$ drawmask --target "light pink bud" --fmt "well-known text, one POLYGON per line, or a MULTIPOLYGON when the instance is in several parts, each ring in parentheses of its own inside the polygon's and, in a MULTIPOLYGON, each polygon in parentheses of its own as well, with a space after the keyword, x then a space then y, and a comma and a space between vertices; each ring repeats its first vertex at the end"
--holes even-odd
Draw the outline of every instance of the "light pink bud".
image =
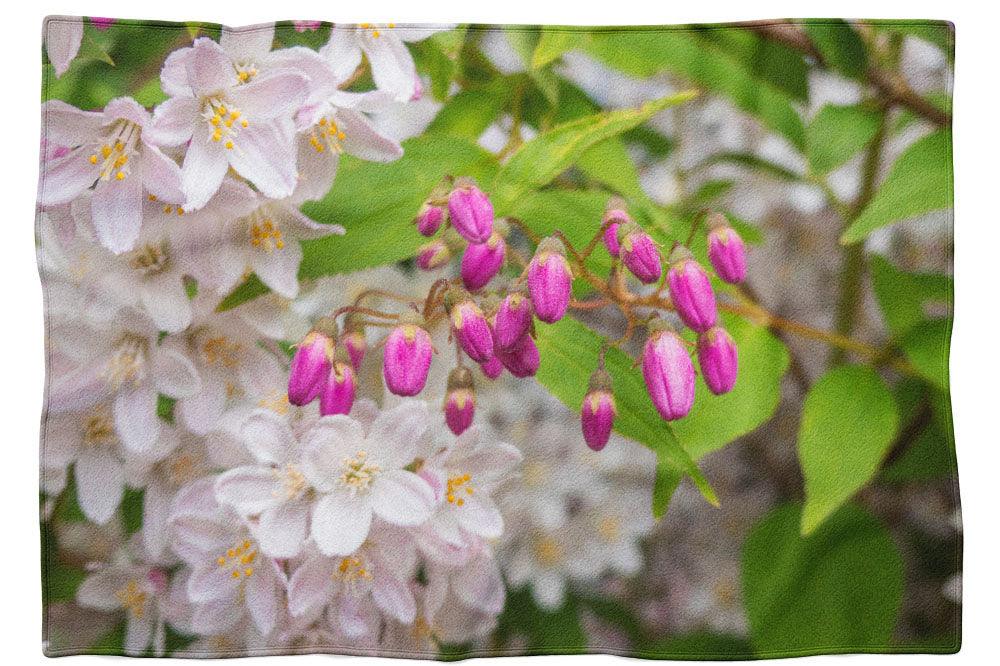
POLYGON ((290 403, 299 406, 308 404, 318 396, 330 371, 334 353, 334 345, 333 338, 322 331, 314 329, 307 334, 302 342, 298 344, 292 359, 288 383, 288 397, 290 403))
POLYGON ((716 302, 709 276, 686 248, 678 247, 671 256, 671 266, 667 277, 671 299, 676 310, 685 325, 697 332, 703 332, 714 326, 717 320, 716 302))
POLYGON ((446 243, 441 240, 434 240, 422 246, 418 251, 416 258, 416 264, 421 270, 429 271, 437 269, 447 264, 451 258, 451 253, 446 243))
POLYGON ((516 344, 507 349, 499 349, 495 352, 505 368, 518 378, 523 378, 536 375, 540 362, 539 351, 534 341, 530 335, 524 335, 516 344))
POLYGON ((474 291, 482 288, 495 276, 500 269, 504 260, 506 247, 505 240, 495 231, 485 243, 477 244, 472 243, 467 246, 461 260, 461 277, 466 288, 474 291))
POLYGON ((605 370, 599 368, 591 375, 588 392, 585 397, 581 409, 581 425, 585 441, 590 448, 596 451, 602 450, 608 442, 617 411, 611 388, 611 377, 605 370))
POLYGON ((685 417, 692 408, 695 392, 695 371, 684 342, 677 333, 661 326, 654 327, 658 321, 654 321, 642 355, 642 370, 648 392, 655 407, 663 419, 670 421, 685 417))
POLYGON ((637 224, 630 223, 621 226, 619 230, 620 258, 627 268, 644 284, 651 284, 657 282, 662 274, 661 255, 654 241, 637 224))
POLYGON ((454 288, 445 295, 445 304, 450 316, 453 334, 464 352, 475 362, 480 363, 488 361, 494 354, 493 334, 487 321, 482 311, 466 291, 454 288))
POLYGON ((452 225, 460 235, 471 243, 483 243, 488 240, 493 230, 494 213, 492 204, 487 195, 478 188, 470 179, 460 179, 450 194, 448 200, 449 218, 452 225))
POLYGON ((698 336, 697 349, 699 363, 704 380, 712 393, 719 395, 727 393, 733 389, 738 375, 738 350, 734 340, 726 330, 721 327, 717 326, 698 336))
POLYGON ((400 317, 400 323, 387 337, 384 350, 383 375, 387 387, 394 394, 402 396, 413 396, 419 393, 425 385, 431 362, 433 348, 429 333, 422 327, 422 319, 414 313, 406 313, 400 317))
POLYGON ((354 369, 359 370, 367 351, 367 342, 364 331, 354 330, 345 332, 340 341, 341 346, 346 352, 354 369))
POLYGON ((471 371, 462 365, 452 370, 448 378, 447 392, 444 407, 445 419, 449 428, 455 435, 459 435, 470 427, 473 420, 475 408, 475 399, 474 382, 471 371))
POLYGON ((512 292, 506 296, 500 305, 496 315, 494 324, 495 342, 500 348, 509 348, 516 344, 522 337, 528 334, 532 321, 532 307, 531 302, 522 292, 512 292))
POLYGON ((723 215, 716 213, 709 217, 710 231, 708 237, 708 255, 711 263, 717 275, 726 282, 733 284, 742 283, 746 278, 747 273, 745 244, 739 235, 727 222, 723 215))
POLYGON ((320 395, 320 414, 324 416, 339 414, 349 414, 353 406, 356 393, 356 383, 354 370, 349 363, 336 361, 320 395))
POLYGON ((441 207, 429 204, 425 204, 415 220, 417 228, 420 234, 428 237, 432 236, 437 232, 444 220, 444 211, 441 207))
POLYGON ((608 202, 603 222, 605 229, 603 236, 604 245, 609 253, 612 257, 619 257, 620 247, 618 237, 620 225, 630 223, 631 219, 625 209, 625 202, 621 198, 615 197, 608 202))
POLYGON ((504 369, 504 366, 501 360, 496 356, 479 365, 483 373, 488 379, 493 380, 497 379, 502 373, 504 369))
POLYGON ((565 314, 569 303, 572 278, 571 270, 565 255, 565 247, 561 241, 552 236, 543 240, 539 245, 528 267, 528 284, 529 292, 535 314, 539 319, 547 323, 553 323, 561 319, 565 314))

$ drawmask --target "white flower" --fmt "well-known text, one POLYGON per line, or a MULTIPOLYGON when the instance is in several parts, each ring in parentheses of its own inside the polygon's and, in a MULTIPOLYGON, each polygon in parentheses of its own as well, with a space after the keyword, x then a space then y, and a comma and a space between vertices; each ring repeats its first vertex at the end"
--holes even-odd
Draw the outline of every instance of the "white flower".
POLYGON ((143 199, 147 193, 169 202, 178 203, 183 200, 180 185, 180 171, 176 163, 160 151, 149 130, 150 114, 130 97, 111 100, 102 112, 86 112, 56 99, 43 103, 42 110, 47 140, 70 149, 67 154, 46 161, 42 170, 39 203, 45 207, 69 202, 96 183, 91 204, 95 231, 101 243, 118 254, 133 248, 142 223, 143 199))
POLYGON ((281 198, 292 194, 297 178, 294 147, 292 117, 307 94, 308 77, 298 72, 281 70, 255 76, 245 84, 229 57, 219 44, 207 38, 198 38, 184 59, 186 81, 182 87, 168 77, 162 82, 173 92, 171 97, 155 110, 153 130, 163 145, 180 145, 190 140, 182 167, 181 184, 187 198, 186 205, 193 210, 204 206, 220 186, 229 167, 252 182, 266 197, 281 198))
POLYGON ((217 504, 214 497, 214 477, 206 477, 191 484, 178 494, 170 518, 174 536, 173 549, 192 569, 187 585, 188 597, 195 607, 191 619, 192 629, 201 634, 210 635, 224 632, 234 627, 248 615, 261 633, 267 635, 274 629, 279 616, 286 583, 282 570, 274 560, 260 552, 259 545, 237 515, 217 504))
POLYGON ((311 533, 320 551, 326 555, 349 555, 359 548, 369 535, 374 515, 394 525, 410 526, 420 524, 428 518, 434 506, 434 493, 425 480, 404 468, 413 462, 415 452, 426 448, 428 433, 428 415, 426 403, 411 401, 381 413, 370 422, 342 415, 322 417, 305 436, 305 452, 302 470, 317 493, 318 498, 313 509, 311 533))
POLYGON ((57 78, 66 72, 73 59, 77 56, 82 42, 84 27, 82 19, 70 17, 49 17, 45 23, 45 45, 47 57, 54 67, 57 78))

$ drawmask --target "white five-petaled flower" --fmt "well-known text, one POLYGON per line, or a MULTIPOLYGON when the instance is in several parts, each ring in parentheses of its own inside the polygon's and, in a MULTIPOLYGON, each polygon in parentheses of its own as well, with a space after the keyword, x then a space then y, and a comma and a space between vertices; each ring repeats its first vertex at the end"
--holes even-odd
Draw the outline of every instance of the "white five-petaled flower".
POLYGON ((171 77, 163 81, 174 94, 155 110, 153 125, 154 134, 165 145, 180 145, 189 141, 181 172, 181 182, 188 208, 195 209, 204 206, 219 188, 229 167, 250 181, 267 197, 282 198, 291 195, 297 180, 293 116, 308 94, 308 76, 295 71, 281 69, 247 78, 242 77, 221 45, 207 38, 198 38, 183 61, 186 78, 183 85, 171 77))
POLYGON ((329 556, 346 556, 358 549, 368 536, 375 515, 390 524, 408 526, 420 524, 428 518, 434 506, 434 493, 425 480, 404 468, 413 462, 415 452, 426 447, 429 417, 426 403, 411 400, 375 416, 371 404, 358 404, 354 411, 356 418, 344 414, 320 418, 305 436, 305 449, 302 470, 317 494, 311 521, 311 534, 321 552, 329 556))
POLYGON ((180 171, 176 163, 161 152, 149 129, 151 118, 149 113, 132 98, 122 97, 110 101, 102 112, 87 112, 57 100, 47 101, 42 107, 47 142, 70 149, 64 155, 46 160, 41 176, 39 202, 43 206, 57 205, 70 202, 96 183, 91 204, 95 231, 101 243, 116 253, 130 250, 138 237, 142 220, 144 197, 148 194, 173 203, 182 203, 180 171))

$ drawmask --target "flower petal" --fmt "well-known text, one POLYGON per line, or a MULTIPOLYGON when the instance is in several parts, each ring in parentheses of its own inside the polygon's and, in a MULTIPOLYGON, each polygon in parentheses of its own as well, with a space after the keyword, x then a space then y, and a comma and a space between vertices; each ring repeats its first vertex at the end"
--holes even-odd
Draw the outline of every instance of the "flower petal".
POLYGON ((268 54, 271 50, 274 39, 275 30, 273 22, 272 24, 250 26, 236 29, 227 27, 222 28, 219 42, 223 50, 233 61, 247 61, 257 59, 268 54))
POLYGON ((331 556, 336 555, 346 556, 357 550, 368 536, 372 518, 372 509, 370 504, 357 497, 351 497, 345 493, 332 493, 322 497, 314 506, 311 532, 317 546, 323 554, 331 556))
POLYGON ((394 525, 416 525, 422 523, 429 517, 434 506, 434 495, 430 486, 416 474, 403 470, 389 470, 377 476, 372 488, 372 508, 379 517, 394 525))
POLYGON ((334 570, 334 560, 323 556, 314 555, 305 559, 295 570, 290 579, 288 589, 288 598, 289 612, 296 617, 304 615, 325 605, 329 600, 333 592, 332 574, 334 570))
POLYGON ((147 454, 155 448, 160 433, 160 424, 157 415, 157 394, 150 386, 121 391, 115 399, 113 408, 116 430, 122 442, 127 449, 138 454, 147 454))
POLYGON ((186 60, 187 81, 195 97, 201 97, 219 94, 236 85, 238 81, 236 73, 231 61, 218 43, 208 38, 203 37, 195 40, 192 47, 193 51, 186 60))
POLYGON ((241 434, 244 442, 252 455, 260 462, 271 465, 281 465, 290 459, 296 445, 296 441, 293 433, 286 420, 280 415, 270 410, 260 409, 253 412, 246 420, 241 428, 241 434))
POLYGON ((270 469, 253 466, 245 466, 228 470, 219 476, 215 484, 215 493, 219 502, 233 507, 243 516, 250 517, 277 506, 281 502, 275 494, 282 490, 276 476, 270 469))
POLYGON ((85 515, 91 520, 100 525, 107 523, 114 514, 120 503, 124 493, 124 475, 120 461, 108 449, 90 449, 81 453, 75 464, 75 473, 78 501, 85 515))
POLYGON ((254 531, 263 552, 273 557, 289 558, 298 556, 307 535, 309 507, 305 501, 299 500, 282 503, 263 512, 254 531))
POLYGON ((187 150, 181 172, 181 187, 186 196, 186 208, 198 209, 204 206, 219 188, 228 169, 229 163, 225 149, 220 143, 213 142, 206 126, 201 126, 195 131, 187 150))
POLYGON ((83 148, 77 148, 64 156, 46 161, 42 168, 39 191, 39 203, 44 206, 54 206, 68 203, 87 189, 97 180, 100 170, 100 166, 91 165, 83 148))
POLYGON ((82 41, 84 28, 82 19, 66 17, 51 17, 46 20, 45 27, 45 41, 46 53, 55 70, 57 78, 66 72, 71 62, 78 54, 82 41))
POLYGON ((228 151, 228 160, 236 172, 251 181, 267 198, 284 198, 292 193, 297 180, 296 157, 292 130, 282 129, 276 121, 255 123, 239 132, 234 150, 228 151))

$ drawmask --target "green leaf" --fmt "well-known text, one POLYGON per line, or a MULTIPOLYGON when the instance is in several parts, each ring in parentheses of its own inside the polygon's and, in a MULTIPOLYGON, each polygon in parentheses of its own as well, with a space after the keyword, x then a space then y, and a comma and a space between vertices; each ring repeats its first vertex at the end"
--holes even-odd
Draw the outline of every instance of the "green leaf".
POLYGON ((441 133, 464 138, 474 141, 497 119, 510 101, 512 93, 512 81, 507 78, 501 78, 483 86, 465 90, 457 94, 445 104, 428 127, 427 133, 441 133))
POLYGON ((825 105, 808 126, 806 132, 807 143, 806 152, 812 170, 817 174, 826 174, 842 165, 868 145, 874 137, 880 124, 879 112, 859 105, 847 106, 825 105))
POLYGON ((760 36, 749 30, 712 29, 700 31, 699 35, 707 41, 717 46, 739 62, 746 63, 752 76, 768 83, 797 100, 804 102, 808 100, 808 68, 802 54, 780 43, 760 36))
POLYGON ((130 536, 140 530, 143 524, 144 490, 127 487, 121 503, 120 509, 122 524, 125 534, 130 536))
POLYGON ((586 38, 589 33, 583 30, 557 26, 547 26, 542 31, 540 37, 531 57, 530 68, 534 70, 539 70, 559 58, 567 51, 577 48, 586 38))
POLYGON ((928 481, 951 475, 956 472, 954 441, 951 429, 951 413, 950 400, 947 393, 936 390, 915 379, 902 381, 896 391, 898 403, 903 404, 903 394, 910 394, 909 400, 912 404, 911 412, 904 421, 908 424, 918 418, 919 411, 930 403, 931 418, 894 462, 883 470, 880 478, 896 483, 928 481))
POLYGON ((807 536, 873 478, 897 433, 899 418, 896 402, 881 378, 868 366, 840 366, 829 371, 812 386, 805 399, 798 437, 798 452, 805 485, 805 505, 802 513, 801 532, 807 536))
MULTIPOLYGON (((586 48, 591 54, 617 69, 636 77, 649 77, 664 71, 672 72, 731 99, 739 108, 757 117, 767 127, 781 134, 795 146, 801 148, 804 144, 803 124, 788 93, 755 76, 748 68, 752 64, 724 51, 699 36, 697 29, 662 31, 624 30, 595 33, 586 48)), ((729 28, 743 32, 745 28, 729 28)))
POLYGON ((952 187, 951 134, 950 130, 939 130, 913 143, 896 161, 887 177, 861 215, 853 222, 840 239, 842 244, 850 244, 862 240, 875 229, 903 220, 910 219, 934 211, 951 207, 953 199, 952 187))
POLYGON ((949 348, 952 326, 951 317, 927 320, 912 328, 901 341, 899 346, 922 377, 941 390, 948 391, 949 385, 949 348))
POLYGON ((588 149, 604 140, 621 134, 645 122, 660 111, 692 99, 696 93, 684 92, 643 104, 639 109, 614 110, 585 117, 562 124, 542 133, 522 145, 502 167, 497 175, 493 192, 495 204, 500 211, 506 211, 526 191, 542 187, 578 161, 588 149))
POLYGON ((417 234, 412 222, 424 200, 445 175, 467 175, 484 182, 491 180, 495 171, 495 158, 483 149, 467 141, 438 134, 417 137, 404 142, 404 156, 388 165, 343 156, 333 186, 324 200, 304 205, 302 212, 321 222, 342 224, 346 230, 346 237, 331 236, 302 243, 304 254, 299 273, 300 279, 353 271, 394 262, 411 257, 426 239, 417 234))
POLYGON ((855 652, 888 650, 903 591, 903 567, 901 558, 888 533, 872 516, 859 507, 847 505, 831 517, 812 535, 803 538, 799 533, 799 506, 787 505, 773 511, 754 527, 744 544, 742 556, 743 599, 750 627, 751 642, 758 657, 784 657, 823 652, 855 652))
POLYGON ((902 336, 919 323, 927 318, 926 306, 931 303, 942 303, 950 305, 953 300, 953 280, 949 276, 929 273, 912 273, 901 271, 885 258, 874 254, 871 259, 871 274, 874 293, 889 329, 894 336, 902 336))
MULTIPOLYGON (((658 455, 658 477, 661 471, 678 480, 684 476, 690 476, 704 497, 715 506, 719 503, 716 494, 674 433, 671 425, 661 420, 646 392, 643 379, 632 358, 619 350, 614 348, 608 350, 605 360, 607 371, 611 374, 618 415, 615 421, 615 430, 624 436, 644 444, 658 455)), ((578 411, 585 395, 589 377, 596 366, 603 339, 584 325, 568 317, 552 325, 542 326, 538 332, 537 342, 541 357, 541 363, 536 379, 572 410, 578 411)), ((661 516, 666 507, 666 499, 661 494, 657 508, 661 516)), ((696 400, 695 411, 701 407, 696 400)))
POLYGON ((568 595, 561 607, 555 610, 542 609, 535 603, 528 586, 509 592, 502 614, 498 618, 497 636, 502 644, 515 637, 528 638, 527 654, 553 654, 580 653, 585 651, 587 646, 587 636, 580 621, 578 603, 574 597, 568 595))
POLYGON ((853 78, 863 78, 867 68, 867 54, 864 43, 854 28, 845 21, 836 19, 831 19, 820 22, 805 22, 804 29, 819 51, 828 66, 846 76, 853 78))

